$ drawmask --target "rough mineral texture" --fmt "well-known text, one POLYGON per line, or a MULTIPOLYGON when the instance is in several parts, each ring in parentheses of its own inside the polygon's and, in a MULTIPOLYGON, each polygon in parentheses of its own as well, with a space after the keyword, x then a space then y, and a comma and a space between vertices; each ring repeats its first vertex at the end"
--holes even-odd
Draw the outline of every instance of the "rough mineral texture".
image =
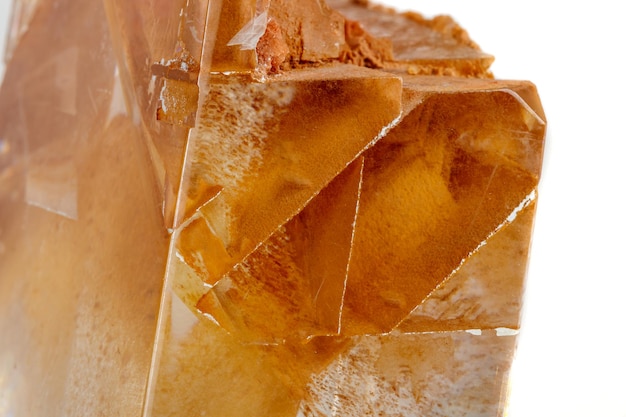
POLYGON ((6 60, 7 69, 0 93, 0 417, 63 416, 361 417, 366 416, 492 417, 504 414, 508 375, 520 322, 521 301, 542 160, 545 118, 534 86, 527 82, 494 80, 488 68, 493 58, 481 51, 451 18, 403 14, 359 0, 15 0, 6 60))

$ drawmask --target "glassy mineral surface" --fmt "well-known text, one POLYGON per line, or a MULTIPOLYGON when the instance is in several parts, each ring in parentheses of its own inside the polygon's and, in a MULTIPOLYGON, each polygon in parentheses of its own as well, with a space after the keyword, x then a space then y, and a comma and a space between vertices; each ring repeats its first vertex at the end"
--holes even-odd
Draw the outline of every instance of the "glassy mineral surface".
POLYGON ((508 374, 519 328, 522 294, 542 160, 545 118, 534 86, 528 82, 495 80, 489 70, 492 57, 481 51, 451 18, 403 14, 362 1, 322 0, 15 0, 0 101, 0 416, 55 416, 116 415, 149 417, 182 415, 299 417, 354 416, 500 416, 505 408, 508 374))

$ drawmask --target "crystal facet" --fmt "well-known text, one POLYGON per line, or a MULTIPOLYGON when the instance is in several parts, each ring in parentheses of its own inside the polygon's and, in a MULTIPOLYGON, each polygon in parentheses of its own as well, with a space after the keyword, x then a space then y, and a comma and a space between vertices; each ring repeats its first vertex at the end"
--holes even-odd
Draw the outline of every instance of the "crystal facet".
POLYGON ((415 13, 400 14, 361 0, 138 0, 16 0, 5 75, 0 98, 0 416, 87 415, 169 416, 174 415, 305 417, 382 415, 405 416, 501 416, 506 396, 507 376, 519 329, 522 292, 542 160, 545 119, 535 88, 528 82, 494 80, 488 68, 492 61, 450 17, 426 19, 415 13))

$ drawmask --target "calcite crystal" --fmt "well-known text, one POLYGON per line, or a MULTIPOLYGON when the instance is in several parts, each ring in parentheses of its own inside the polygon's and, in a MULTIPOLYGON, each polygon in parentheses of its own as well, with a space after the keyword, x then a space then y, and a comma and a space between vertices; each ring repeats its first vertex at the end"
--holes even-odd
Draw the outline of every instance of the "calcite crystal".
POLYGON ((402 14, 359 0, 16 0, 6 60, 8 64, 0 98, 0 416, 266 416, 270 417, 374 416, 499 416, 505 408, 508 375, 520 322, 521 299, 542 159, 545 119, 534 85, 527 82, 494 80, 488 68, 492 61, 449 16, 427 19, 415 13, 402 14))

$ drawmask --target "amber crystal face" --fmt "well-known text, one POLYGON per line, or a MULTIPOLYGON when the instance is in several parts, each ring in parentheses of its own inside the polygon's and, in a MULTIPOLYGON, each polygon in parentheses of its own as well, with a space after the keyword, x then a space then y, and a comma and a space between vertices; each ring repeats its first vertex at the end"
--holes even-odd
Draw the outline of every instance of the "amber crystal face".
POLYGON ((361 1, 227 0, 16 0, 0 104, 0 416, 83 415, 168 416, 174 415, 299 417, 346 416, 499 416, 504 412, 508 374, 519 330, 521 301, 542 160, 545 118, 534 86, 527 82, 494 80, 488 69, 491 61, 450 18, 426 19, 415 13, 401 14, 361 1))

